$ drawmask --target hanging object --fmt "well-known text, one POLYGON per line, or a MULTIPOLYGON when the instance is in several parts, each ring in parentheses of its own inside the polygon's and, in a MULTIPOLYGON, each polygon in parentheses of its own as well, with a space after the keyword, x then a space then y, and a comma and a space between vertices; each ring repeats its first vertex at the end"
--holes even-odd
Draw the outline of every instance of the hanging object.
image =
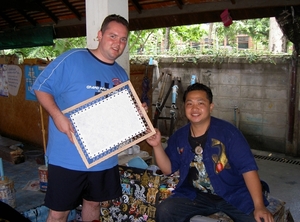
POLYGON ((177 91, 179 87, 176 85, 175 84, 172 88, 172 104, 175 105, 176 103, 177 95, 177 91))
POLYGON ((190 85, 192 85, 196 83, 196 75, 192 75, 190 83, 190 85))
POLYGON ((148 107, 150 106, 150 100, 148 96, 148 92, 150 89, 150 79, 148 77, 148 66, 146 66, 146 72, 143 79, 142 84, 142 95, 141 102, 146 102, 148 107))
POLYGON ((228 13, 228 9, 225 9, 221 14, 220 16, 225 27, 227 27, 231 25, 232 23, 232 19, 229 12, 228 13))

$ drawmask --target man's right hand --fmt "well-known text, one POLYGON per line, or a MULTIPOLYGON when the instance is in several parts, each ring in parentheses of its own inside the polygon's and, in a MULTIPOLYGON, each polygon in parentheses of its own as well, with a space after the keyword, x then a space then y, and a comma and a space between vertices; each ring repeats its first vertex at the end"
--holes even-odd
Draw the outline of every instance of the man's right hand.
POLYGON ((74 130, 72 125, 69 119, 61 113, 61 115, 52 116, 54 123, 59 131, 66 134, 71 142, 74 143, 72 135, 73 132, 74 134, 74 130))
POLYGON ((155 129, 156 132, 157 133, 146 139, 146 140, 149 145, 153 147, 153 148, 158 146, 161 145, 161 134, 159 130, 157 129, 155 129))

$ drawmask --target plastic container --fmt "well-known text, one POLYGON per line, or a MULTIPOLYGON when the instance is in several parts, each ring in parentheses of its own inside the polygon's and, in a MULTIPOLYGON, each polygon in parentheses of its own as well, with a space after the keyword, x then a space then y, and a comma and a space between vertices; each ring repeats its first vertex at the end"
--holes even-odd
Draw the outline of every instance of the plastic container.
POLYGON ((0 201, 1 201, 9 205, 13 208, 17 207, 16 206, 15 196, 14 181, 5 176, 4 177, 0 177, 0 201))
POLYGON ((43 165, 38 168, 39 173, 40 191, 45 192, 47 191, 48 177, 48 167, 45 165, 43 165))
POLYGON ((141 157, 137 156, 128 161, 127 166, 137 168, 143 169, 147 169, 148 167, 147 163, 141 158, 141 157))

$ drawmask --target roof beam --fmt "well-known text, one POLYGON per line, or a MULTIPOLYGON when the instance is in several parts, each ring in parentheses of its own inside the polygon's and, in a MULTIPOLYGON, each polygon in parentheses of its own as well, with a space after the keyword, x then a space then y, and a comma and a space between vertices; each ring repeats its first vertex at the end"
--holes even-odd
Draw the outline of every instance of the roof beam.
POLYGON ((14 22, 8 17, 0 11, 0 16, 8 23, 10 27, 15 28, 16 26, 14 22))
POLYGON ((261 8, 265 7, 267 8, 274 7, 278 7, 282 6, 283 7, 291 5, 298 5, 300 4, 299 0, 288 0, 284 1, 280 0, 272 0, 271 4, 270 1, 266 0, 239 0, 235 5, 230 2, 220 2, 217 4, 214 2, 206 2, 201 4, 197 4, 185 5, 183 10, 178 9, 178 7, 171 7, 167 10, 160 8, 148 10, 144 10, 143 14, 139 14, 133 11, 129 15, 129 19, 136 19, 153 17, 158 16, 170 16, 175 15, 195 13, 206 12, 218 11, 222 12, 226 8, 230 10, 246 9, 261 8))
POLYGON ((50 17, 55 24, 57 24, 59 19, 47 8, 40 2, 38 3, 37 3, 42 10, 50 17))
POLYGON ((18 9, 18 12, 28 21, 34 26, 36 26, 37 22, 30 17, 27 13, 20 9, 18 9))
POLYGON ((143 8, 142 7, 138 2, 137 0, 131 0, 132 3, 134 7, 137 11, 140 15, 141 13, 143 8))
POLYGON ((182 1, 183 0, 175 0, 175 2, 179 9, 182 9, 184 4, 182 1))
POLYGON ((62 0, 62 1, 68 8, 74 15, 75 13, 75 15, 79 21, 82 19, 81 15, 80 14, 73 6, 68 0, 62 0))

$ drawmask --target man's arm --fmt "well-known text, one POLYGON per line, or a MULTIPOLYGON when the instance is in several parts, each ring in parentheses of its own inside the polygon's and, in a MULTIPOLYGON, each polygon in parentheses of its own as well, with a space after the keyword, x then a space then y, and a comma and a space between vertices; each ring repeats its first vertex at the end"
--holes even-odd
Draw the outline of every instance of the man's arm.
POLYGON ((265 222, 274 222, 273 216, 272 215, 265 206, 264 204, 261 184, 257 171, 250 171, 248 172, 243 174, 244 179, 253 201, 254 205, 254 216, 257 222, 261 222, 262 217, 263 218, 265 222))
POLYGON ((56 104, 52 95, 51 94, 40 91, 35 90, 35 94, 39 102, 42 106, 49 114, 52 118, 58 130, 66 134, 70 140, 72 142, 73 142, 72 135, 73 132, 74 134, 74 130, 71 123, 67 117, 63 114, 56 104))
POLYGON ((156 134, 147 139, 148 144, 152 146, 153 147, 154 155, 156 162, 161 171, 166 175, 170 175, 172 173, 171 168, 171 163, 169 158, 165 152, 163 146, 162 148, 161 139, 161 134, 159 130, 157 128, 156 130, 156 134))

